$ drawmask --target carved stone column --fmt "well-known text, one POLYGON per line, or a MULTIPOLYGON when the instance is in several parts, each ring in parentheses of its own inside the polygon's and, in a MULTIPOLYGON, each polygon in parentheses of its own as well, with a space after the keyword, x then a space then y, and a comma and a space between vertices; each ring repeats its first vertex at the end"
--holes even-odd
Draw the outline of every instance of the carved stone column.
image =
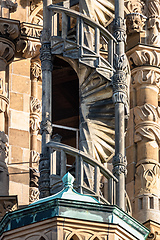
POLYGON ((114 57, 114 66, 116 71, 113 77, 113 101, 115 105, 115 155, 113 159, 113 171, 114 175, 118 178, 117 197, 117 205, 121 207, 125 211, 125 183, 126 167, 127 163, 125 153, 125 119, 128 115, 128 111, 129 87, 130 83, 129 68, 127 58, 125 54, 125 49, 124 51, 126 36, 126 29, 124 17, 124 1, 115 1, 115 10, 114 31, 114 35, 117 41, 116 49, 116 53, 114 57))
POLYGON ((160 168, 159 159, 160 135, 160 109, 158 106, 158 98, 160 83, 160 68, 159 70, 160 62, 160 50, 153 47, 148 47, 140 46, 136 47, 129 52, 129 57, 132 67, 134 64, 134 68, 132 70, 132 87, 135 92, 134 103, 135 103, 133 111, 134 123, 135 127, 134 134, 134 142, 136 145, 136 152, 135 195, 135 200, 134 217, 140 221, 144 222, 149 219, 156 221, 160 218, 159 204, 159 200, 160 194, 159 189, 160 185, 159 172, 160 168))
POLYGON ((53 2, 50 0, 44 0, 43 3, 43 20, 44 22, 43 29, 41 37, 41 42, 42 46, 40 52, 41 56, 40 54, 42 73, 42 120, 41 124, 42 144, 42 152, 40 160, 39 168, 40 172, 39 186, 40 194, 40 198, 42 198, 50 195, 50 159, 49 152, 47 148, 46 143, 50 141, 50 137, 52 133, 52 125, 51 121, 52 115, 51 117, 52 92, 51 94, 52 88, 52 67, 53 69, 52 63, 50 45, 49 36, 50 38, 51 25, 50 27, 51 22, 49 16, 49 11, 47 10, 47 6, 51 4, 53 2))
POLYGON ((37 151, 37 136, 40 130, 40 123, 41 105, 41 101, 37 98, 38 96, 38 81, 41 77, 41 66, 39 61, 38 60, 36 61, 32 61, 31 64, 31 90, 30 109, 30 142, 31 140, 30 147, 30 195, 30 202, 32 202, 38 199, 39 197, 38 183, 38 179, 37 177, 39 173, 38 173, 36 169, 37 169, 39 162, 39 155, 40 155, 37 151), (35 181, 31 181, 35 178, 37 179, 36 183, 35 185, 35 181))
POLYGON ((159 29, 159 25, 160 5, 159 1, 153 0, 149 0, 146 5, 141 1, 129 0, 131 1, 126 1, 127 10, 131 13, 126 15, 127 22, 128 44, 129 44, 128 49, 130 49, 127 53, 130 62, 132 79, 131 90, 131 115, 127 138, 127 151, 130 161, 128 167, 129 174, 127 182, 129 192, 133 205, 133 216, 140 221, 144 222, 150 219, 158 222, 160 217, 159 200, 160 194, 159 187, 160 181, 159 176, 159 151, 160 143, 159 139, 160 133, 160 119, 158 103, 160 71, 160 49, 158 48, 160 36, 159 29))
POLYGON ((14 41, 18 38, 19 34, 19 22, 17 21, 13 21, 9 19, 1 19, 0 17, 0 36, 1 34, 0 41, 0 149, 1 147, 0 154, 0 184, 1 188, 0 191, 0 195, 8 195, 9 186, 9 182, 8 169, 6 164, 8 156, 8 136, 5 134, 8 134, 8 114, 9 94, 8 85, 7 70, 7 66, 13 61, 15 52, 15 46, 14 41))

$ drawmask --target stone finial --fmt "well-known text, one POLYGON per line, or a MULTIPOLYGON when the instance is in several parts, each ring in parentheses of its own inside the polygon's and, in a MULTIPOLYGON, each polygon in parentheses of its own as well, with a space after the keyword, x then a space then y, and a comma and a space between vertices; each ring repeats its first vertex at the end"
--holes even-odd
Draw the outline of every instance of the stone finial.
POLYGON ((75 179, 68 171, 63 177, 62 179, 64 187, 67 188, 68 187, 73 188, 73 183, 75 179))

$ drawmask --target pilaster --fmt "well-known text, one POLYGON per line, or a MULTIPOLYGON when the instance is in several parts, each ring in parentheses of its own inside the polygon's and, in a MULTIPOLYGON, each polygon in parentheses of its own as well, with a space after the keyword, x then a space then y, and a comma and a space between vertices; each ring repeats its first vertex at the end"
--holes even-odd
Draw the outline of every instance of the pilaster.
POLYGON ((160 180, 159 177, 159 151, 160 143, 159 139, 160 133, 160 109, 158 105, 158 98, 160 82, 159 80, 160 72, 159 68, 160 52, 158 48, 151 46, 146 46, 138 45, 127 52, 130 63, 132 70, 131 69, 132 81, 131 85, 132 93, 132 108, 134 121, 132 127, 134 132, 132 136, 134 139, 134 143, 136 154, 136 159, 133 159, 134 164, 135 168, 135 178, 134 201, 135 205, 133 213, 133 216, 140 221, 143 222, 150 219, 158 222, 160 215, 159 204, 158 204, 160 196, 159 189, 160 180))

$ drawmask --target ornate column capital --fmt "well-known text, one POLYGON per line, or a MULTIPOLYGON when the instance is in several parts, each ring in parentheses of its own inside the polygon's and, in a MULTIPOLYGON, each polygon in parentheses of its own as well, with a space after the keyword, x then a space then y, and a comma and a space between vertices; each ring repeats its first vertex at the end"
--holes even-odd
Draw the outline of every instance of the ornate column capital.
POLYGON ((126 156, 125 156, 120 153, 119 153, 113 157, 113 162, 112 160, 113 168, 113 174, 118 177, 119 176, 122 174, 126 175, 127 173, 127 168, 126 170, 127 162, 126 156))
POLYGON ((51 72, 53 68, 52 59, 50 48, 50 43, 42 43, 42 45, 40 51, 40 55, 41 65, 42 71, 49 71, 51 72))

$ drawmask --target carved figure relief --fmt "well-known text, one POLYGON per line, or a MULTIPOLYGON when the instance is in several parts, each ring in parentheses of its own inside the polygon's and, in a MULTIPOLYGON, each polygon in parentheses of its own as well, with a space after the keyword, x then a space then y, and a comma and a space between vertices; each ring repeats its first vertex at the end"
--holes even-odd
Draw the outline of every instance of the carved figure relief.
POLYGON ((137 193, 140 194, 149 193, 153 193, 158 194, 159 182, 159 166, 156 164, 142 164, 138 166, 136 172, 136 177, 137 185, 136 183, 137 189, 137 193))
POLYGON ((127 0, 124 2, 125 6, 126 14, 134 13, 138 13, 144 15, 146 15, 146 6, 144 2, 139 0, 127 0))
POLYGON ((126 18, 127 34, 131 34, 136 32, 140 32, 143 31, 143 28, 145 24, 145 18, 143 17, 144 16, 138 13, 133 13, 135 14, 128 14, 126 17, 126 18))

